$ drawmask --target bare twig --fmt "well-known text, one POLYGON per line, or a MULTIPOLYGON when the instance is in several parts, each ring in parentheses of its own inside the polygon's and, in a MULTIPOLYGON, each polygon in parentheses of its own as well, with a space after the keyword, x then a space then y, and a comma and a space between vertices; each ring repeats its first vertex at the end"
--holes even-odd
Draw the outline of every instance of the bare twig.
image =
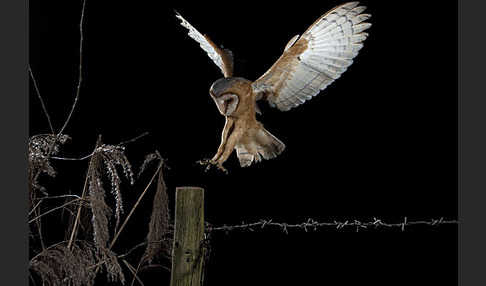
MULTIPOLYGON (((45 250, 46 248, 43 237, 42 232, 42 224, 40 218, 39 218, 35 220, 37 227, 37 229, 42 250, 45 250)), ((39 209, 36 209, 35 214, 38 215, 39 213, 39 209)))
MULTIPOLYGON (((142 242, 131 248, 130 250, 123 254, 116 256, 120 259, 126 257, 132 253, 132 252, 141 247, 147 244, 147 242, 142 242)), ((88 270, 98 267, 105 263, 108 259, 103 259, 97 263, 88 267, 88 270)))
POLYGON ((140 139, 141 138, 146 136, 149 135, 149 132, 145 132, 131 139, 124 141, 123 141, 117 145, 126 145, 130 143, 134 142, 140 139))
MULTIPOLYGON (((63 157, 50 156, 50 159, 60 160, 69 161, 81 161, 86 160, 93 156, 96 152, 96 150, 91 153, 82 157, 77 158, 63 157)), ((136 141, 143 137, 147 136, 149 133, 150 132, 145 132, 133 138, 122 142, 114 146, 123 146, 136 141)))
POLYGON ((34 205, 30 211, 29 210, 28 216, 30 216, 42 202, 46 199, 52 199, 63 198, 67 198, 72 197, 80 199, 80 197, 76 195, 61 195, 57 196, 47 196, 37 199, 40 200, 36 203, 35 207, 34 205))
POLYGON ((78 199, 74 199, 68 202, 63 204, 63 205, 53 208, 39 215, 32 219, 28 222, 29 224, 46 215, 55 211, 59 209, 61 209, 71 204, 83 200, 80 198, 78 199))
POLYGON ((147 185, 144 190, 140 195, 137 201, 132 208, 130 212, 125 219, 117 233, 115 235, 111 243, 110 244, 109 249, 111 249, 130 218, 148 189, 151 185, 155 178, 157 176, 160 169, 163 165, 163 161, 162 163, 161 161, 156 171, 147 185))
POLYGON ((90 154, 83 157, 77 158, 61 157, 51 156, 50 159, 60 160, 69 161, 82 161, 88 159, 93 156, 94 152, 92 153, 90 153, 90 154))
POLYGON ((30 216, 36 209, 43 201, 42 199, 40 200, 36 203, 36 204, 29 212, 28 216, 30 216))
MULTIPOLYGON (((79 204, 76 217, 74 223, 67 248, 70 249, 76 233, 80 218, 82 206, 82 204, 79 204)), ((86 195, 87 185, 87 184, 89 176, 87 173, 84 184, 81 198, 84 199, 86 195)), ((88 172, 89 174, 89 169, 88 172)))
POLYGON ((51 249, 63 243, 67 242, 68 241, 62 241, 55 243, 44 249, 32 258, 31 257, 30 262, 34 260, 45 253, 47 251, 50 249, 51 249))
POLYGON ((134 251, 139 248, 148 244, 147 242, 144 242, 140 243, 136 245, 129 250, 125 253, 121 255, 118 256, 118 258, 123 258, 129 255, 134 251))
POLYGON ((52 134, 55 134, 51 119, 48 112, 43 99, 40 94, 39 88, 38 87, 37 82, 34 76, 31 68, 29 64, 28 70, 34 85, 35 90, 40 102, 44 113, 46 117, 52 134))
POLYGON ((134 277, 131 282, 131 286, 133 286, 135 281, 135 279, 137 276, 137 275, 139 272, 142 262, 142 260, 140 260, 138 264, 136 269, 135 270, 134 277))
MULTIPOLYGON (((123 254, 117 256, 117 258, 121 259, 126 257, 128 256, 137 249, 150 243, 146 242, 143 242, 136 245, 129 250, 123 254)), ((105 262, 106 262, 106 259, 101 261, 95 265, 90 266, 89 269, 91 269, 97 267, 101 265, 105 262)), ((162 240, 160 241, 155 241, 151 243, 158 243, 162 242, 162 240)))
POLYGON ((46 196, 38 199, 40 200, 36 203, 36 204, 29 212, 28 216, 30 216, 42 202, 46 199, 51 199, 66 198, 73 197, 79 199, 81 199, 82 198, 76 195, 60 195, 58 196, 46 196))
POLYGON ((79 44, 79 64, 78 68, 79 70, 77 87, 76 88, 76 93, 74 101, 70 111, 66 120, 62 127, 58 133, 58 135, 61 135, 64 131, 70 120, 72 116, 76 106, 79 99, 82 81, 83 79, 82 73, 83 53, 83 30, 84 18, 85 12, 86 0, 83 0, 81 15, 79 26, 80 41, 79 44))
POLYGON ((138 266, 136 270, 132 265, 130 265, 125 259, 121 259, 133 275, 134 276, 131 284, 132 286, 135 280, 136 279, 140 284, 140 285, 144 286, 144 284, 141 280, 137 275, 138 269, 139 268, 138 266))
POLYGON ((32 282, 34 286, 37 286, 36 282, 31 274, 29 272, 29 278, 31 282, 32 282))
POLYGON ((47 199, 51 199, 68 198, 76 198, 81 199, 81 197, 77 195, 68 194, 66 195, 50 196, 48 196, 40 198, 42 200, 47 199))
MULTIPOLYGON (((82 204, 80 204, 78 208, 77 213, 71 234, 67 248, 70 249, 76 233, 78 224, 80 219, 82 204)), ((88 181, 93 163, 93 158, 91 158, 86 175, 82 192, 81 199, 85 199, 87 189, 88 181)), ((95 147, 95 151, 101 144, 101 136, 99 136, 98 140, 95 147)))
POLYGON ((149 268, 161 268, 170 272, 171 270, 170 268, 161 264, 148 264, 150 265, 146 265, 140 268, 140 271, 142 271, 149 268))

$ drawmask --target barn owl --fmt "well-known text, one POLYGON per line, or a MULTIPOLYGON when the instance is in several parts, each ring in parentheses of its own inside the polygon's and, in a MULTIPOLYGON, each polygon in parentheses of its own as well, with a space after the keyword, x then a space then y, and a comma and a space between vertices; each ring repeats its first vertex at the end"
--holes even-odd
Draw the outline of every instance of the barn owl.
POLYGON ((356 2, 349 2, 336 7, 326 13, 316 20, 303 34, 292 37, 285 47, 282 55, 262 76, 253 82, 244 78, 233 76, 233 56, 231 51, 218 46, 211 41, 209 37, 200 33, 177 12, 176 17, 181 20, 181 25, 189 30, 188 35, 199 43, 201 47, 221 70, 224 77, 217 80, 211 85, 209 92, 219 111, 225 118, 225 124, 222 133, 220 146, 212 159, 199 161, 209 167, 213 165, 226 172, 223 164, 235 149, 241 166, 246 167, 261 160, 274 158, 284 151, 286 145, 269 132, 256 118, 256 113, 260 113, 256 101, 265 100, 272 106, 282 111, 287 111, 302 104, 318 94, 340 76, 353 62, 368 35, 364 31, 372 25, 365 22, 371 15, 361 13, 367 8, 356 2))

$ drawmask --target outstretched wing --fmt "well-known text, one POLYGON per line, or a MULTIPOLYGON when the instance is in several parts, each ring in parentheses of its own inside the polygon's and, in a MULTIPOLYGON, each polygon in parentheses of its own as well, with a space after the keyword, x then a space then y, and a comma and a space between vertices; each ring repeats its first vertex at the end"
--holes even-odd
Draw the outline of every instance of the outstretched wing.
POLYGON ((259 99, 264 98, 268 100, 271 106, 275 106, 282 111, 286 111, 303 103, 318 94, 342 74, 352 63, 354 58, 363 46, 362 42, 367 38, 368 34, 363 31, 369 28, 372 24, 363 22, 370 18, 370 14, 361 14, 366 7, 358 6, 359 2, 348 2, 329 11, 312 24, 302 36, 296 35, 288 43, 282 55, 266 73, 254 82, 252 86, 259 99))
POLYGON ((219 48, 217 45, 212 42, 208 36, 203 35, 199 32, 188 22, 178 13, 175 16, 181 20, 181 25, 189 30, 188 35, 199 43, 201 48, 205 51, 212 60, 221 70, 225 77, 231 77, 233 73, 233 57, 232 52, 228 49, 219 48))

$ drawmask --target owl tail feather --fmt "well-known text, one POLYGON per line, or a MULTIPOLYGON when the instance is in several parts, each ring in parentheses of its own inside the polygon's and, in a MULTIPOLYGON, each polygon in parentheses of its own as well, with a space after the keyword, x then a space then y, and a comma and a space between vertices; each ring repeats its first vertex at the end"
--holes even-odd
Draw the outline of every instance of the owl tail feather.
POLYGON ((241 167, 246 167, 250 166, 254 162, 260 162, 262 157, 267 160, 274 158, 283 152, 285 148, 285 144, 278 139, 273 135, 262 127, 254 131, 255 133, 254 140, 248 144, 239 144, 235 147, 237 152, 237 156, 240 162, 241 167))

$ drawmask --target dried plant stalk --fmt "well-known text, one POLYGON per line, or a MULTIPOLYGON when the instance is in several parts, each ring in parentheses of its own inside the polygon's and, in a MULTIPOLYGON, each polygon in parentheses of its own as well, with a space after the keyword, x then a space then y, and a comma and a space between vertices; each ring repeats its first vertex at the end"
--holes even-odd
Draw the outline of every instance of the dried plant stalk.
POLYGON ((156 193, 154 197, 151 218, 149 224, 149 230, 147 236, 147 247, 145 253, 145 258, 150 264, 154 260, 163 257, 170 258, 171 248, 171 234, 172 232, 170 222, 169 202, 168 198, 167 189, 163 176, 163 168, 160 168, 158 176, 157 189, 156 193))
POLYGON ((51 155, 58 153, 60 145, 64 144, 70 137, 66 135, 57 136, 52 134, 39 134, 41 135, 36 135, 29 138, 28 147, 28 180, 29 202, 29 212, 33 211, 35 217, 39 217, 35 220, 35 224, 39 239, 42 249, 45 249, 44 239, 42 233, 42 226, 40 216, 40 208, 37 207, 39 202, 37 202, 38 192, 39 191, 47 195, 45 188, 40 185, 38 180, 41 174, 46 174, 51 177, 55 177, 56 173, 49 160, 51 155))
POLYGON ((109 218, 111 214, 111 210, 105 202, 105 191, 103 187, 100 168, 102 163, 102 159, 100 154, 95 154, 92 159, 93 160, 92 169, 90 173, 88 181, 89 199, 92 215, 91 220, 93 231, 93 237, 95 245, 98 251, 102 251, 107 245, 110 238, 109 233, 109 218))
MULTIPOLYGON (((97 165, 95 161, 97 158, 94 154, 89 163, 89 165, 81 197, 83 200, 85 197, 88 183, 92 174, 93 170, 96 170, 98 166, 97 165)), ((78 207, 76 218, 75 218, 68 244, 68 248, 70 248, 72 243, 74 240, 77 232, 77 228, 80 220, 82 207, 81 203, 78 207)), ((102 144, 101 137, 100 135, 95 146, 95 150, 102 144)))

